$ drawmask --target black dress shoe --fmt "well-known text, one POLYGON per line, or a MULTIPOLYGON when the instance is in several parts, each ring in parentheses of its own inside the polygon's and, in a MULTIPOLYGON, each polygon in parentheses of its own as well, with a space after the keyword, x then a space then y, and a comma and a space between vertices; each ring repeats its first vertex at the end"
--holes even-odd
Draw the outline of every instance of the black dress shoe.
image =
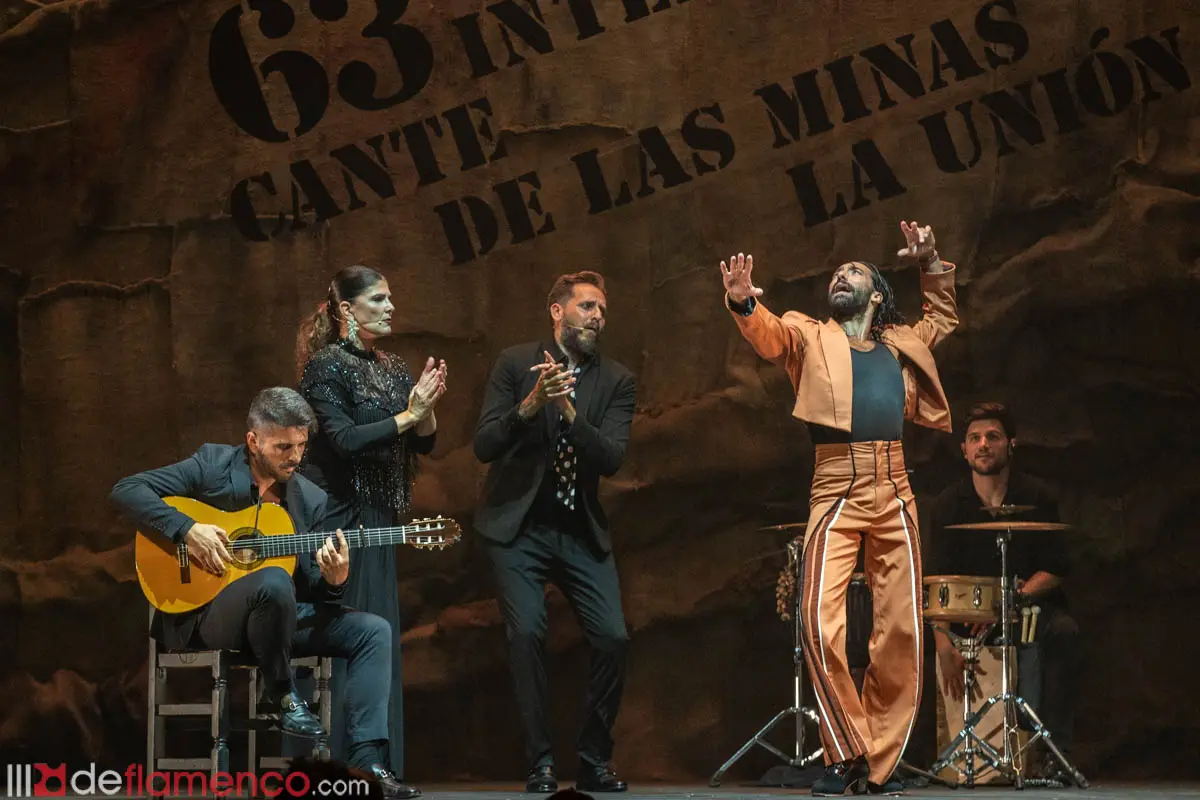
POLYGON ((555 793, 558 789, 558 783, 552 766, 541 766, 533 769, 528 773, 525 791, 529 793, 555 793))
POLYGON ((904 784, 893 775, 884 784, 880 785, 868 780, 867 785, 867 790, 869 794, 876 795, 883 795, 896 796, 903 795, 905 790, 904 784))
POLYGON ((407 800, 421 796, 421 789, 401 783, 388 769, 379 764, 374 764, 366 771, 379 785, 385 798, 400 800, 407 800))
POLYGON ((844 795, 848 789, 855 794, 862 794, 867 788, 867 777, 869 773, 869 767, 864 757, 836 763, 827 766, 825 774, 814 782, 811 788, 812 796, 837 796, 844 795))
POLYGON ((277 720, 279 729, 282 733, 305 738, 321 738, 327 735, 320 721, 311 711, 303 700, 294 691, 277 698, 265 697, 262 706, 268 710, 261 716, 277 720))
POLYGON ((589 765, 581 767, 576 783, 576 790, 586 792, 623 792, 627 790, 628 784, 618 778, 613 770, 609 767, 597 768, 589 765))

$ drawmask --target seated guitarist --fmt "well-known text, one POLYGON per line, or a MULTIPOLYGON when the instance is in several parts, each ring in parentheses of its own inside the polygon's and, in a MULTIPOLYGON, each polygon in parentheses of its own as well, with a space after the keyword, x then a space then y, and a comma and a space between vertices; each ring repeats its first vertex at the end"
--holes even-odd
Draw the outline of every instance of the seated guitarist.
MULTIPOLYGON (((386 797, 412 798, 421 792, 398 781, 381 765, 387 741, 387 705, 391 687, 391 633, 388 623, 376 615, 355 611, 339 603, 349 571, 348 546, 340 528, 336 547, 331 536, 315 554, 300 554, 292 576, 276 566, 259 569, 226 586, 206 606, 181 614, 155 613, 151 634, 167 647, 251 651, 261 668, 265 685, 264 706, 278 712, 281 732, 299 737, 324 737, 322 725, 296 692, 290 665, 291 657, 328 656, 347 659, 346 726, 351 745, 348 762, 374 776, 386 797)), ((221 576, 232 559, 227 532, 214 525, 199 523, 161 500, 170 496, 190 497, 225 511, 235 511, 267 502, 283 506, 299 532, 321 531, 326 511, 326 492, 296 472, 316 422, 311 408, 295 390, 277 386, 263 390, 255 397, 248 413, 246 443, 239 445, 204 444, 186 460, 124 478, 115 485, 109 498, 146 534, 160 533, 174 544, 186 543, 192 566, 221 576)))

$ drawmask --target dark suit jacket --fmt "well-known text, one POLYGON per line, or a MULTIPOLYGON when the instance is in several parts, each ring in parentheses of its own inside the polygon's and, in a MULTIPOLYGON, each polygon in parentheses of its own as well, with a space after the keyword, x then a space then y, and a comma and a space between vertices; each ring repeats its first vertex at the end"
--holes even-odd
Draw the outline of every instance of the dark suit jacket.
MULTIPOLYGON (((250 474, 246 445, 203 444, 191 457, 177 463, 124 478, 114 486, 109 497, 144 534, 158 532, 175 544, 180 544, 196 521, 161 501, 168 496, 190 497, 225 511, 236 511, 258 503, 257 489, 250 474)), ((320 531, 326 515, 327 493, 297 472, 288 482, 283 504, 298 532, 320 531)), ((323 579, 313 553, 299 555, 293 578, 297 588, 297 601, 312 603, 337 600, 344 594, 345 584, 334 588, 323 579)), ((181 614, 156 613, 150 633, 170 649, 187 647, 193 634, 198 616, 204 609, 181 614)))
MULTIPOLYGON (((475 526, 484 537, 503 544, 516 538, 553 460, 561 414, 554 403, 549 404, 527 423, 519 418, 518 406, 536 384, 537 374, 530 367, 544 361, 543 350, 557 359, 564 357, 554 340, 516 345, 501 352, 490 377, 474 439, 474 451, 480 462, 491 464, 475 518, 475 526)), ((567 435, 578 457, 576 490, 588 528, 603 553, 612 550, 608 520, 598 500, 599 477, 615 475, 623 463, 635 408, 636 382, 631 372, 618 363, 597 354, 576 383, 576 418, 567 435)))

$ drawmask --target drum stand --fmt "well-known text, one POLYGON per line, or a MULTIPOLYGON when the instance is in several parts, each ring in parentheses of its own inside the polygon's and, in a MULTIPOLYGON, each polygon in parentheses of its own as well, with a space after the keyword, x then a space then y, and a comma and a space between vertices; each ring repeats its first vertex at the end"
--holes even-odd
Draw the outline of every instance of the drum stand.
POLYGON ((957 770, 963 775, 965 787, 974 788, 976 775, 975 760, 977 755, 982 755, 985 761, 995 769, 999 770, 1003 757, 986 741, 975 732, 974 726, 979 720, 973 718, 971 707, 973 692, 977 685, 976 672, 979 654, 987 637, 995 626, 974 637, 962 637, 941 626, 933 625, 934 628, 947 634, 963 656, 963 682, 964 686, 963 707, 963 727, 957 738, 949 744, 932 767, 934 773, 952 764, 959 758, 965 759, 965 767, 957 770))
POLYGON ((974 666, 983 637, 979 638, 970 653, 970 659, 964 664, 964 727, 939 756, 931 769, 935 773, 952 764, 960 747, 966 745, 961 754, 967 757, 966 786, 974 787, 974 756, 977 751, 968 741, 978 746, 983 758, 993 769, 1011 778, 1015 789, 1024 789, 1024 779, 1013 760, 1040 739, 1044 739, 1046 744, 1065 771, 1080 788, 1088 788, 1088 782, 1052 741, 1051 734, 1025 700, 1011 690, 1009 680, 1009 659, 1012 619, 1015 609, 1012 581, 1009 577, 1007 557, 1011 529, 996 533, 1001 560, 1001 693, 988 698, 974 714, 969 714, 971 689, 974 684, 974 666), (974 728, 994 705, 1003 703, 1003 755, 976 734, 974 728), (1013 745, 1019 725, 1019 715, 1023 715, 1034 733, 1024 747, 1014 752, 1013 745))
MULTIPOLYGON (((819 748, 807 756, 804 755, 805 737, 804 722, 806 718, 819 727, 819 717, 812 709, 802 706, 802 673, 804 668, 800 608, 800 592, 797 591, 793 619, 793 704, 779 712, 757 732, 712 775, 709 782, 710 787, 718 787, 725 772, 756 745, 768 750, 789 766, 797 769, 805 767, 823 756, 823 748, 819 748), (790 757, 764 738, 775 726, 789 716, 795 717, 795 744, 794 755, 790 757)), ((788 546, 790 566, 795 564, 796 547, 794 542, 788 546)))

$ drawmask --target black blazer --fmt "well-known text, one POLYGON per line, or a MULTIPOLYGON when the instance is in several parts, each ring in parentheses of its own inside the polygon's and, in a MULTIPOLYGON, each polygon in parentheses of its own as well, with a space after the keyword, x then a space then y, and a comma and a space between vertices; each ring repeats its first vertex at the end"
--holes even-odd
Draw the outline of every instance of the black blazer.
MULTIPOLYGON (((168 496, 190 497, 225 511, 235 511, 257 504, 257 494, 251 477, 245 445, 204 444, 190 457, 180 462, 123 478, 111 489, 110 500, 144 533, 158 532, 175 544, 180 543, 196 521, 161 501, 168 496)), ((287 485, 283 505, 298 532, 321 531, 326 515, 327 496, 323 489, 295 472, 287 485)), ((314 603, 341 599, 346 585, 335 587, 324 581, 313 553, 299 555, 293 577, 297 590, 297 602, 314 603)), ((150 634, 172 650, 188 647, 201 609, 181 614, 155 613, 150 634)))
MULTIPOLYGON (((536 384, 537 375, 530 367, 545 361, 543 350, 560 360, 565 356, 554 341, 525 343, 502 350, 491 373, 474 438, 474 452, 481 462, 491 464, 475 517, 475 527, 485 538, 504 544, 516 538, 553 461, 561 414, 552 402, 526 423, 518 415, 518 406, 536 384)), ((636 403, 636 383, 632 373, 616 361, 596 355, 576 383, 576 419, 567 435, 578 456, 576 488, 591 535, 604 553, 612 550, 608 520, 598 500, 599 479, 615 474, 623 463, 636 403)))

